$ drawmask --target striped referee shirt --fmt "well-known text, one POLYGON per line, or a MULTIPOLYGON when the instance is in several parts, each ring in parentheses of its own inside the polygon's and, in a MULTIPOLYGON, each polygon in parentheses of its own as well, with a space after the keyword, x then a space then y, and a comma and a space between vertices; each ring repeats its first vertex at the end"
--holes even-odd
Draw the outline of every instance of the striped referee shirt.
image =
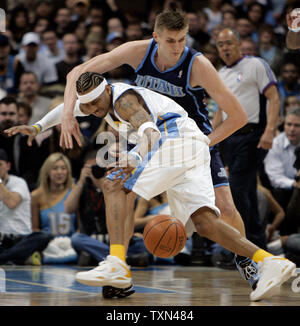
MULTIPOLYGON (((258 57, 250 56, 244 56, 231 66, 225 66, 220 69, 219 72, 220 77, 234 94, 246 111, 248 118, 248 123, 259 123, 265 125, 266 123, 266 108, 267 102, 262 100, 262 96, 267 89, 272 85, 277 84, 276 78, 268 63, 264 60, 258 57)), ((225 112, 223 112, 223 119, 225 120, 227 116, 225 112)))

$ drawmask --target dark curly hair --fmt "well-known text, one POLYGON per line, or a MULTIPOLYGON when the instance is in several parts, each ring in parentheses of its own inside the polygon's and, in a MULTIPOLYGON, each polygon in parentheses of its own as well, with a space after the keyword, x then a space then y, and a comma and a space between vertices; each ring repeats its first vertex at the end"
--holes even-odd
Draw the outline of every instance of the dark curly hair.
POLYGON ((96 87, 100 85, 104 79, 99 73, 91 72, 86 72, 82 74, 81 74, 77 81, 76 82, 76 89, 78 94, 83 94, 96 87))

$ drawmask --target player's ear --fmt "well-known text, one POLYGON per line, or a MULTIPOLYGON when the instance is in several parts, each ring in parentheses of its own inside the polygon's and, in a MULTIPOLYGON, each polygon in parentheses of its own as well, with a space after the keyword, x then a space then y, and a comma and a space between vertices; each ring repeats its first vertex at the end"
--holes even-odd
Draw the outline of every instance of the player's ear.
POLYGON ((153 32, 152 35, 155 41, 157 42, 157 33, 155 32, 153 32))

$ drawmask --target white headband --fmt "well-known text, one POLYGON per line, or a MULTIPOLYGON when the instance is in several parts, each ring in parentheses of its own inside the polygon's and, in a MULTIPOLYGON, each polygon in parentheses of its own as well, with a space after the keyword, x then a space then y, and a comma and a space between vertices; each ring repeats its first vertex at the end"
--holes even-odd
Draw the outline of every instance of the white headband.
POLYGON ((94 89, 88 93, 83 95, 78 95, 80 94, 76 93, 77 95, 78 100, 79 98, 80 103, 84 104, 87 103, 91 102, 98 97, 104 92, 105 88, 106 85, 108 84, 106 80, 104 79, 101 84, 94 89))

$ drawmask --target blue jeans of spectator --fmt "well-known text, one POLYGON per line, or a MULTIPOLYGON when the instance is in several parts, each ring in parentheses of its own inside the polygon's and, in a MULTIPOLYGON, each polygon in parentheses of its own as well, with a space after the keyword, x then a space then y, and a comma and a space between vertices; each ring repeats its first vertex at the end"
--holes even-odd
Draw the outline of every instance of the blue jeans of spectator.
POLYGON ((241 215, 245 225, 246 235, 248 239, 261 248, 266 249, 266 243, 265 230, 260 221, 258 208, 257 189, 257 177, 258 171, 267 153, 267 151, 257 148, 259 140, 262 134, 262 130, 258 129, 245 134, 236 133, 226 139, 225 146, 226 164, 228 165, 229 175, 229 181, 233 199, 237 209, 241 215))
MULTIPOLYGON (((85 251, 90 254, 92 258, 99 262, 103 261, 109 254, 110 250, 109 244, 105 243, 94 238, 88 235, 80 233, 75 233, 71 238, 71 243, 76 252, 85 251)), ((129 244, 128 252, 127 255, 129 256, 147 251, 142 238, 134 237, 132 243, 129 244)))
POLYGON ((4 237, 4 238, 0 243, 0 265, 9 262, 9 261, 18 264, 23 265, 27 258, 36 251, 42 252, 47 246, 49 242, 52 238, 52 236, 44 232, 40 231, 41 232, 34 232, 28 235, 20 235, 12 237, 8 236, 4 237))

